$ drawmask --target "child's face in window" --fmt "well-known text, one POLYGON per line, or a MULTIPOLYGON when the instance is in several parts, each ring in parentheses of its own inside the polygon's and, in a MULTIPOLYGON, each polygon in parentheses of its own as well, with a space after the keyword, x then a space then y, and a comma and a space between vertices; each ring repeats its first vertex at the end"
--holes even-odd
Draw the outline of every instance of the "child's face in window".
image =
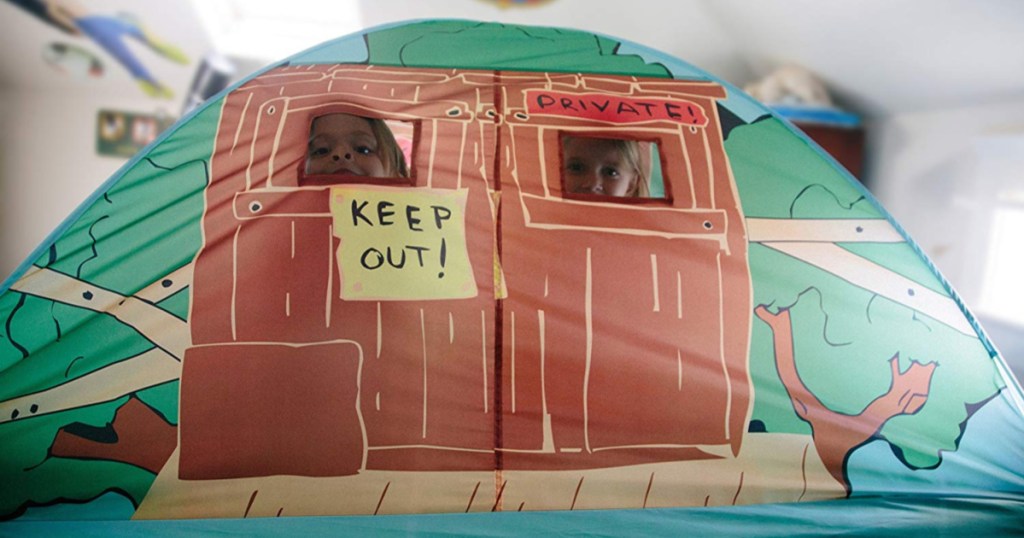
POLYGON ((386 177, 385 167, 379 154, 378 142, 372 131, 369 121, 362 117, 341 113, 320 116, 314 120, 309 141, 306 165, 306 174, 342 174, 375 177, 386 177))
POLYGON ((632 196, 636 194, 638 178, 636 170, 628 164, 625 156, 617 145, 617 141, 612 139, 570 137, 565 139, 563 147, 565 187, 569 193, 600 194, 612 196, 632 196))

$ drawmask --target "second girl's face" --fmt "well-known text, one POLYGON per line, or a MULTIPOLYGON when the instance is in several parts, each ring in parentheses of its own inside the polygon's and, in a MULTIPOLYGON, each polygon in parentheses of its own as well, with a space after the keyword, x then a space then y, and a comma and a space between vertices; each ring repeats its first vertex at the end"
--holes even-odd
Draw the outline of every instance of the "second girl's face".
POLYGON ((636 194, 638 178, 637 171, 629 165, 625 157, 616 145, 616 140, 610 139, 569 137, 565 139, 563 147, 565 187, 569 193, 600 194, 611 196, 632 196, 636 194))
POLYGON ((306 174, 342 174, 375 177, 386 177, 386 170, 379 153, 378 142, 367 119, 349 114, 337 113, 319 117, 314 120, 309 142, 306 163, 306 174))

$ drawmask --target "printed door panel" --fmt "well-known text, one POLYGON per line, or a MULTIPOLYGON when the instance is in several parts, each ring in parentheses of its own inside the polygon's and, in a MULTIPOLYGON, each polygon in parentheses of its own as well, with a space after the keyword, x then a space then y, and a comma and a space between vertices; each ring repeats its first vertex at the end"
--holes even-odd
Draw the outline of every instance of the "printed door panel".
POLYGON ((587 436, 591 450, 642 445, 685 446, 723 444, 728 437, 723 418, 727 416, 729 383, 721 347, 721 288, 716 259, 720 251, 716 242, 647 240, 645 246, 651 247, 646 256, 634 243, 635 256, 623 255, 623 248, 594 248, 591 254, 592 276, 592 348, 587 387, 587 436), (615 309, 615 316, 604 315, 602 309, 615 309))
MULTIPOLYGON (((197 262, 197 273, 205 276, 198 284, 193 319, 218 319, 218 333, 209 339, 239 342, 276 342, 286 346, 343 339, 357 344, 363 356, 358 397, 370 468, 423 468, 428 469, 494 467, 494 428, 493 385, 495 304, 494 277, 496 204, 493 196, 494 117, 490 91, 479 92, 479 84, 452 72, 400 70, 404 77, 356 66, 320 67, 317 76, 294 77, 289 67, 231 94, 221 122, 205 221, 207 240, 197 262), (398 190, 410 195, 462 192, 465 197, 464 248, 468 261, 469 278, 475 283, 476 296, 466 299, 417 300, 409 297, 382 301, 344 298, 339 253, 348 242, 339 236, 332 216, 330 187, 297 187, 311 121, 319 115, 337 112, 415 121, 411 160, 413 186, 398 190), (360 83, 331 80, 337 69, 367 79, 360 83), (434 97, 430 103, 415 101, 420 92, 434 97)), ((358 192, 362 188, 350 180, 341 182, 358 192)), ((222 383, 231 383, 230 372, 224 372, 222 383)))
POLYGON ((725 427, 730 388, 721 348, 720 281, 717 271, 718 242, 706 241, 602 237, 577 232, 555 231, 505 235, 507 249, 521 241, 536 245, 542 240, 561 247, 555 258, 562 267, 504 258, 510 294, 505 303, 506 321, 503 360, 503 448, 569 454, 615 447, 676 447, 725 443, 729 435, 725 427))
MULTIPOLYGON (((472 299, 441 301, 350 301, 339 298, 340 286, 335 254, 341 241, 332 236, 332 219, 314 216, 303 218, 273 217, 273 207, 263 208, 264 218, 243 221, 235 237, 236 266, 234 319, 238 341, 313 342, 342 338, 358 341, 367 357, 362 371, 363 389, 361 396, 369 446, 443 446, 487 450, 494 449, 493 417, 490 413, 490 382, 485 373, 493 368, 493 288, 489 278, 493 251, 493 236, 485 200, 477 200, 467 220, 478 224, 467 226, 467 241, 478 277, 478 296, 472 299)), ((298 202, 294 198, 287 202, 289 212, 297 211, 298 202)), ((319 203, 309 211, 316 214, 319 203)))
POLYGON ((371 448, 429 446, 492 451, 494 442, 492 404, 492 386, 488 377, 493 368, 493 310, 478 309, 474 312, 457 304, 433 305, 423 303, 407 304, 380 303, 380 347, 370 344, 362 376, 364 393, 363 411, 367 426, 368 443, 371 448))
MULTIPOLYGON (((472 468, 493 466, 494 431, 493 396, 494 332, 494 240, 496 215, 486 174, 494 168, 488 165, 481 148, 489 131, 493 140, 493 126, 455 121, 423 121, 414 162, 417 183, 438 190, 466 189, 465 226, 466 249, 478 293, 467 299, 418 301, 402 300, 380 302, 379 326, 368 339, 370 350, 379 347, 379 359, 371 355, 362 374, 368 395, 363 404, 371 453, 369 465, 379 468, 472 468), (448 448, 463 452, 465 459, 449 454, 438 456, 437 451, 448 448), (427 450, 429 455, 415 454, 416 449, 427 450)), ((354 301, 340 301, 339 308, 343 310, 354 301)))
POLYGON ((500 168, 503 200, 501 249, 510 296, 502 306, 502 437, 506 466, 515 468, 582 467, 715 457, 727 446, 736 451, 747 408, 745 353, 749 324, 749 285, 742 219, 718 130, 714 99, 725 95, 719 86, 674 82, 646 93, 646 81, 587 78, 530 80, 530 76, 501 74, 506 81, 500 168), (581 136, 657 142, 666 195, 663 199, 592 197, 562 193, 562 137, 581 136), (681 125, 679 112, 696 121, 696 125, 681 125), (654 118, 660 106, 668 112, 654 118), (514 411, 509 394, 516 396, 514 411))
POLYGON ((348 337, 330 326, 329 307, 334 300, 336 281, 328 277, 335 266, 331 219, 323 217, 291 218, 256 218, 240 224, 232 248, 235 260, 231 268, 235 280, 233 288, 232 326, 237 341, 252 342, 308 343, 348 337))

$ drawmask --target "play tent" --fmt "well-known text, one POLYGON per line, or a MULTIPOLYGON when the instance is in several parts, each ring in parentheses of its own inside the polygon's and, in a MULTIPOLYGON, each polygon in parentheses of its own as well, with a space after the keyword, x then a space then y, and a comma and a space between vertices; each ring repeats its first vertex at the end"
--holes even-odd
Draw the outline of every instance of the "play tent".
POLYGON ((323 44, 246 79, 183 119, 121 169, 75 213, 0 287, 0 533, 239 533, 334 532, 496 535, 538 532, 800 535, 937 531, 974 534, 1019 532, 1024 515, 1024 416, 1020 388, 974 318, 926 257, 863 187, 799 131, 735 88, 671 56, 605 36, 580 31, 457 21, 424 21, 381 27, 323 44), (317 120, 334 116, 385 126, 407 171, 377 174, 315 168, 317 120), (646 189, 628 196, 577 189, 574 143, 617 143, 618 158, 630 150, 646 189))

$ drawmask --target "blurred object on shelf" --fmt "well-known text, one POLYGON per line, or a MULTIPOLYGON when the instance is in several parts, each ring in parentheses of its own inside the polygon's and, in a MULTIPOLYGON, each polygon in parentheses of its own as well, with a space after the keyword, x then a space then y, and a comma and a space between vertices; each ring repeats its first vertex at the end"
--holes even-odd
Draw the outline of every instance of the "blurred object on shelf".
POLYGON ((774 71, 765 77, 744 87, 745 91, 758 100, 770 106, 781 105, 799 105, 818 108, 831 108, 833 104, 829 94, 823 82, 810 72, 802 67, 792 65, 788 65, 774 71))

